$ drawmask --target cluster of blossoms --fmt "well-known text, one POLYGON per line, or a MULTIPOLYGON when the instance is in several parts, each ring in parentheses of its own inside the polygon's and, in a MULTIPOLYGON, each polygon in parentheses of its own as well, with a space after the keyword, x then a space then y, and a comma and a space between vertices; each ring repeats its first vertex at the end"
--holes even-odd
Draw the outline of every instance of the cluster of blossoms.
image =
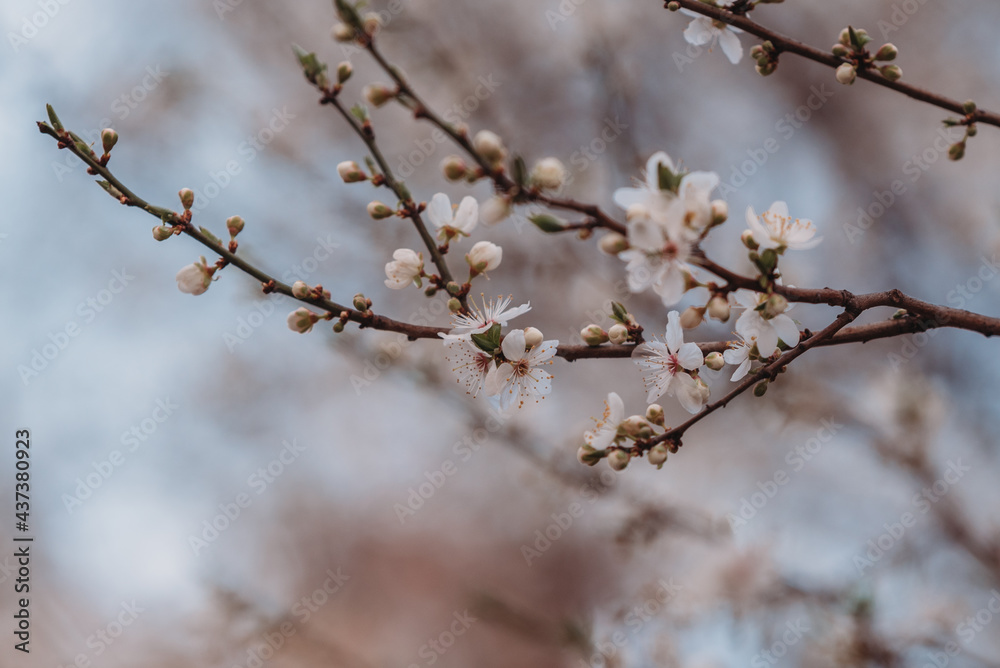
MULTIPOLYGON (((607 395, 603 414, 593 429, 584 433, 585 444, 578 449, 578 458, 582 463, 592 466, 605 457, 613 469, 619 471, 624 469, 637 451, 628 442, 646 440, 664 432, 664 410, 659 404, 650 404, 644 415, 633 415, 626 418, 623 401, 617 393, 612 392, 607 395)), ((660 469, 666 461, 670 450, 676 451, 676 445, 661 442, 656 444, 648 450, 648 461, 660 469)))

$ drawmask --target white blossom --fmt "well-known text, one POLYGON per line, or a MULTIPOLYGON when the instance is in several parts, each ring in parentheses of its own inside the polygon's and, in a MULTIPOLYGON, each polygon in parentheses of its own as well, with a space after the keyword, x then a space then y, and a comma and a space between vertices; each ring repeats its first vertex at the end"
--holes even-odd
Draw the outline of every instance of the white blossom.
POLYGON ((732 64, 737 64, 741 60, 743 53, 743 48, 737 35, 742 32, 740 29, 688 10, 682 10, 682 12, 694 18, 684 32, 684 36, 687 42, 693 45, 700 46, 713 43, 717 40, 722 50, 732 64))
POLYGON ((484 387, 487 395, 495 397, 501 410, 508 410, 516 400, 518 407, 522 407, 526 399, 533 398, 537 401, 550 393, 553 375, 537 367, 549 362, 556 352, 558 340, 545 341, 529 350, 525 350, 525 336, 523 330, 513 330, 506 335, 501 344, 501 349, 506 360, 499 366, 490 369, 484 382, 484 387))
POLYGON ((748 341, 755 337, 759 353, 766 358, 779 351, 778 343, 779 339, 789 347, 794 347, 798 344, 800 335, 798 327, 790 317, 783 313, 767 318, 765 312, 757 309, 767 301, 768 295, 747 290, 738 290, 734 295, 738 304, 746 309, 737 320, 735 327, 738 334, 748 341))
POLYGON ((466 257, 469 266, 477 273, 484 273, 494 269, 499 266, 502 258, 502 248, 488 241, 480 241, 473 245, 466 257))
POLYGON ((394 261, 385 264, 385 270, 387 277, 385 281, 386 286, 392 289, 402 289, 417 281, 419 286, 420 277, 423 271, 423 264, 422 255, 410 249, 397 249, 393 254, 394 261))
POLYGON ((589 430, 584 433, 584 439, 587 444, 596 450, 602 450, 608 447, 614 440, 617 435, 619 425, 624 419, 624 403, 616 392, 610 392, 607 397, 602 417, 597 422, 593 430, 589 430))
POLYGON ((746 338, 741 335, 741 341, 730 342, 730 347, 723 352, 723 357, 726 364, 737 366, 730 380, 735 382, 740 380, 746 376, 751 367, 750 353, 757 342, 755 337, 746 338))
POLYGON ((775 201, 769 209, 759 216, 755 212, 752 206, 748 207, 746 217, 750 231, 761 250, 774 249, 780 253, 786 249, 795 250, 803 250, 813 248, 822 241, 822 237, 815 237, 817 230, 812 221, 805 219, 791 219, 787 205, 784 201, 775 201))
POLYGON ((652 402, 664 394, 677 397, 682 406, 691 413, 697 413, 702 409, 707 399, 706 394, 689 372, 698 369, 704 362, 703 354, 695 343, 684 343, 682 329, 679 322, 679 315, 677 311, 671 311, 668 315, 668 322, 665 334, 665 343, 656 340, 641 344, 633 354, 634 361, 643 370, 644 382, 648 390, 647 402, 652 402))
POLYGON ((308 309, 309 308, 301 307, 290 313, 287 319, 287 326, 293 331, 299 333, 306 333, 310 331, 315 323, 319 320, 319 316, 308 309))
POLYGON ((496 324, 506 326, 509 321, 531 309, 530 302, 508 309, 512 299, 511 295, 504 298, 498 297, 496 301, 492 300, 487 302, 482 296, 482 306, 477 306, 473 299, 469 299, 468 313, 457 313, 453 315, 453 328, 448 334, 442 333, 438 335, 446 340, 471 340, 471 335, 484 333, 496 324))
POLYGON ((207 263, 205 258, 201 256, 200 261, 183 267, 177 274, 175 278, 180 291, 187 294, 200 295, 206 292, 211 283, 214 270, 207 267, 207 263))
POLYGON ((456 237, 467 236, 476 225, 478 221, 479 207, 478 202, 471 196, 464 197, 455 211, 449 198, 445 193, 438 193, 433 196, 426 210, 427 216, 437 230, 437 240, 443 244, 456 237))
POLYGON ((563 184, 566 177, 566 170, 561 161, 553 157, 543 159, 536 164, 531 171, 531 179, 534 184, 543 189, 559 189, 563 184))
POLYGON ((464 385, 468 394, 476 397, 483 388, 488 373, 495 365, 492 356, 482 351, 469 340, 454 340, 446 343, 447 359, 453 364, 452 371, 457 375, 457 382, 464 385))

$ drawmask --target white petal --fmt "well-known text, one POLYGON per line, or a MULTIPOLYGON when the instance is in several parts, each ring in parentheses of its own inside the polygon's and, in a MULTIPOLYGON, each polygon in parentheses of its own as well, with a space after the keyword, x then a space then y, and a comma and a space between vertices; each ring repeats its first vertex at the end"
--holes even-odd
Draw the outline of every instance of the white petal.
POLYGON ((608 422, 616 425, 624 419, 624 404, 618 393, 612 392, 608 394, 607 402, 609 409, 609 417, 608 422))
POLYGON ((504 363, 497 367, 492 367, 488 372, 484 384, 484 390, 488 396, 496 396, 506 389, 505 387, 514 371, 512 365, 508 363, 504 363))
POLYGON ((782 217, 789 218, 789 210, 786 202, 782 201, 774 201, 768 211, 782 217))
POLYGON ((676 310, 668 313, 668 323, 666 327, 665 338, 666 345, 671 353, 675 353, 681 348, 684 343, 683 338, 683 332, 679 322, 679 314, 676 310))
POLYGON ((749 371, 751 367, 751 362, 749 359, 745 359, 739 366, 733 374, 731 378, 731 381, 735 382, 740 380, 746 376, 749 371))
POLYGON ((682 373, 675 376, 675 381, 673 385, 674 394, 677 398, 684 409, 693 414, 701 411, 703 407, 702 396, 695 380, 687 374, 682 373))
POLYGON ((682 180, 680 190, 682 196, 686 196, 703 195, 707 197, 720 183, 720 177, 716 172, 697 171, 687 174, 682 180))
POLYGON ((789 347, 794 347, 798 344, 800 335, 798 328, 790 317, 781 313, 770 321, 778 337, 789 347))
POLYGON ((644 204, 649 196, 648 190, 630 187, 623 187, 615 190, 613 194, 613 199, 615 203, 623 209, 627 209, 634 204, 644 204))
POLYGON ((689 342, 682 345, 677 354, 677 358, 682 367, 689 370, 693 370, 698 368, 704 364, 704 356, 697 344, 689 342))
POLYGON ((546 340, 531 350, 526 353, 530 366, 536 366, 550 359, 556 354, 559 343, 559 340, 546 340))
POLYGON ((638 219, 629 224, 627 234, 630 245, 634 248, 653 252, 661 250, 665 244, 666 239, 664 230, 657 222, 647 219, 638 219))
POLYGON ((721 30, 719 38, 719 43, 721 48, 724 53, 733 64, 739 63, 743 54, 743 48, 737 35, 733 32, 729 30, 721 30))
POLYGON ((661 164, 672 172, 677 171, 671 159, 667 153, 662 151, 659 151, 651 155, 647 161, 646 168, 646 181, 648 189, 653 192, 657 192, 660 190, 659 179, 659 167, 661 164))
POLYGON ((665 264, 658 274, 656 283, 653 288, 661 298, 662 303, 668 307, 672 306, 681 300, 685 292, 686 281, 683 270, 686 266, 676 262, 670 262, 665 264))
POLYGON ((762 326, 757 333, 757 344, 760 354, 766 357, 772 355, 777 349, 778 334, 774 327, 766 324, 762 326))
POLYGON ((470 232, 476 225, 478 221, 478 203, 476 199, 470 196, 465 196, 461 202, 454 216, 453 226, 458 229, 466 233, 470 232))
POLYGON ((433 223, 436 228, 440 228, 452 224, 453 214, 449 197, 443 193, 437 193, 432 198, 427 207, 426 213, 429 220, 433 223))
POLYGON ((701 15, 693 20, 685 30, 683 34, 687 42, 691 44, 700 46, 711 42, 715 33, 720 32, 712 24, 710 20, 701 15))
POLYGON ((506 335, 501 344, 501 349, 506 359, 512 362, 519 361, 526 355, 524 330, 513 330, 506 335))

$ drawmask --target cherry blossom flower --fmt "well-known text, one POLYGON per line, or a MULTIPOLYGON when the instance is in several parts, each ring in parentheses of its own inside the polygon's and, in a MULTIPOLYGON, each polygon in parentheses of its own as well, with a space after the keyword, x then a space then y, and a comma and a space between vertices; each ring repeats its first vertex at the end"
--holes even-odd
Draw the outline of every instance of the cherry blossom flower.
POLYGON ((817 230, 812 221, 805 219, 792 219, 789 215, 787 204, 782 201, 776 201, 762 214, 758 216, 752 206, 748 207, 746 215, 749 228, 761 250, 774 249, 781 254, 785 249, 802 250, 813 248, 822 241, 822 237, 815 237, 817 230))
POLYGON ((194 295, 200 295, 206 292, 211 283, 215 268, 208 268, 205 257, 200 257, 200 261, 193 263, 182 268, 177 274, 175 278, 177 282, 179 290, 184 293, 194 295))
POLYGON ((671 311, 668 315, 668 322, 665 334, 665 343, 656 340, 641 344, 633 354, 633 360, 643 371, 645 384, 648 390, 647 402, 652 402, 664 394, 677 397, 682 406, 691 413, 700 412, 707 400, 707 392, 689 372, 697 369, 704 364, 703 354, 695 343, 684 343, 682 329, 679 322, 679 315, 677 311, 671 311))
POLYGON ((737 366, 730 380, 735 382, 740 380, 746 376, 751 367, 751 361, 750 357, 753 347, 757 344, 756 337, 751 337, 747 338, 740 335, 742 340, 738 341, 730 342, 730 347, 723 352, 723 357, 726 364, 737 366))
POLYGON ((508 296, 504 298, 498 297, 496 301, 492 300, 487 302, 483 295, 482 300, 482 306, 477 306, 473 299, 469 299, 468 313, 457 313, 453 315, 453 329, 448 333, 440 333, 439 336, 446 340, 460 340, 471 341, 471 335, 484 333, 497 324, 504 326, 512 319, 530 310, 530 302, 517 307, 508 308, 513 296, 508 296))
POLYGON ((505 411, 517 402, 519 408, 523 406, 526 399, 533 398, 537 401, 550 393, 553 375, 537 367, 547 363, 555 355, 558 344, 557 340, 545 341, 529 350, 525 350, 525 336, 523 330, 513 330, 506 335, 501 344, 501 350, 506 361, 496 367, 490 369, 484 381, 484 388, 488 396, 495 397, 500 409, 505 411))
POLYGON ((488 372, 495 367, 494 358, 480 349, 469 340, 455 340, 446 343, 447 359, 454 365, 452 371, 457 375, 457 381, 465 386, 467 393, 475 398, 483 388, 488 372))
POLYGON ((305 307, 301 307, 290 313, 287 319, 287 326, 293 331, 299 333, 307 333, 311 330, 320 317, 305 307))
POLYGON ((624 403, 616 392, 612 392, 608 394, 602 418, 598 421, 594 429, 584 432, 584 439, 587 445, 597 450, 602 450, 608 447, 615 439, 618 433, 619 424, 624 420, 624 403))
POLYGON ((467 236, 476 225, 478 221, 479 207, 478 202, 471 196, 464 197, 455 211, 449 198, 445 193, 436 193, 428 205, 426 212, 428 218, 437 230, 437 240, 443 244, 457 237, 467 236))
POLYGON ((629 289, 635 293, 651 288, 659 295, 665 306, 676 304, 684 295, 687 283, 686 276, 693 270, 687 263, 691 250, 691 244, 679 230, 679 219, 673 218, 675 224, 661 223, 653 219, 641 205, 634 205, 628 231, 629 249, 619 253, 619 258, 626 262, 629 289))
POLYGON ((466 257, 467 262, 474 274, 483 274, 494 269, 499 266, 502 258, 502 248, 488 241, 480 241, 473 245, 466 257))
POLYGON ((423 272, 423 264, 422 255, 410 249, 397 249, 393 254, 394 261, 385 264, 385 270, 387 277, 384 284, 391 289, 404 289, 412 283, 420 284, 420 278, 423 272))
POLYGON ((693 45, 701 46, 718 41, 723 52, 733 65, 739 63, 743 54, 743 47, 737 35, 743 31, 735 27, 688 10, 681 10, 684 14, 694 17, 692 21, 683 33, 687 42, 693 45))
POLYGON ((798 344, 800 336, 798 327, 790 317, 783 313, 770 316, 764 307, 770 296, 746 290, 739 290, 734 293, 736 300, 745 310, 737 320, 735 327, 738 334, 748 341, 755 338, 760 355, 766 358, 779 351, 778 343, 779 339, 791 348, 798 344))

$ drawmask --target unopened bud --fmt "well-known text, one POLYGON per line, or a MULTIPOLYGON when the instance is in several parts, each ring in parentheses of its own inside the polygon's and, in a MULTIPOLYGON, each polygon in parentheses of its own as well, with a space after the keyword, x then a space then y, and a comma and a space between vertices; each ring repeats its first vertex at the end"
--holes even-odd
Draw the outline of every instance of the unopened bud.
POLYGON ((483 158, 492 163, 499 163, 506 157, 506 151, 502 142, 498 135, 488 130, 482 130, 476 134, 473 140, 473 145, 475 149, 483 158))
POLYGON ((611 255, 617 255, 629 248, 629 243, 626 237, 616 232, 611 232, 601 237, 598 243, 600 250, 605 253, 611 255))
POLYGON ((344 61, 339 63, 336 70, 338 83, 343 84, 353 75, 353 67, 350 62, 344 61))
POLYGON ((598 346, 605 343, 609 340, 608 334, 599 326, 595 324, 591 324, 581 330, 581 336, 585 343, 590 346, 598 346))
POLYGON ((381 20, 378 14, 372 12, 365 14, 362 18, 362 25, 364 30, 367 35, 374 36, 382 26, 381 20))
POLYGON ((754 238, 751 230, 748 229, 743 231, 741 235, 741 240, 745 247, 751 250, 757 250, 759 247, 759 245, 754 238))
POLYGON ((650 463, 658 468, 662 468, 668 457, 668 449, 664 444, 658 443, 649 450, 648 455, 648 459, 650 463))
POLYGON ((580 462, 588 466, 595 466, 603 457, 603 451, 599 451, 588 445, 583 445, 578 450, 577 455, 580 462))
POLYGON ((608 330, 608 337, 611 342, 617 345, 624 344, 628 339, 628 330, 626 326, 620 323, 617 323, 608 330))
POLYGON ((710 389, 706 382, 700 378, 697 378, 696 381, 697 385, 697 389, 700 395, 702 405, 707 404, 708 400, 710 397, 710 389))
POLYGON ((776 71, 777 67, 777 61, 768 61, 764 63, 759 63, 755 65, 755 69, 758 74, 762 76, 768 76, 772 74, 776 71))
POLYGON ((462 305, 459 299, 453 297, 448 300, 447 304, 450 312, 454 313, 459 311, 462 309, 462 305))
POLYGON ((787 300, 783 295, 775 293, 769 296, 765 304, 762 314, 764 319, 771 319, 785 312, 789 305, 787 300))
POLYGON ((851 46, 850 32, 849 28, 844 28, 840 33, 838 39, 840 43, 846 46, 851 46))
POLYGON ((360 166, 355 161, 343 161, 337 165, 337 170, 338 174, 345 183, 353 183, 367 180, 368 176, 360 166))
POLYGON ((661 405, 655 403, 648 405, 646 413, 646 420, 655 425, 663 427, 665 422, 664 414, 664 410, 661 405))
POLYGON ((525 344, 527 348, 530 349, 542 343, 543 339, 543 335, 541 331, 534 327, 528 327, 524 329, 525 344))
POLYGON ((245 222, 240 216, 231 216, 226 221, 226 226, 231 238, 235 238, 244 228, 245 222))
POLYGON ((118 133, 114 130, 109 128, 103 130, 101 133, 101 137, 104 153, 109 153, 116 144, 119 138, 118 133))
POLYGON ((845 85, 852 85, 856 78, 856 68, 850 63, 844 63, 837 67, 835 76, 838 82, 845 85))
POLYGON ((542 160, 537 163, 532 170, 531 175, 531 179, 532 183, 540 188, 555 190, 562 186, 566 176, 566 171, 561 161, 553 157, 549 157, 542 160))
POLYGON ((753 392, 754 396, 758 397, 762 397, 766 392, 768 388, 768 380, 764 380, 755 385, 753 392))
POLYGON ((170 227, 163 225, 152 227, 152 233, 155 240, 159 241, 163 241, 167 239, 173 235, 173 231, 170 227))
POLYGON ((345 326, 343 322, 339 321, 335 323, 334 322, 333 328, 332 328, 335 333, 340 333, 344 331, 345 326))
POLYGON ((672 1, 667 3, 667 9, 670 11, 677 11, 681 8, 680 7, 679 3, 675 1, 672 1))
POLYGON ((968 114, 972 114, 977 110, 977 106, 975 102, 971 99, 964 102, 962 106, 964 113, 968 114))
POLYGON ((842 44, 837 44, 832 47, 832 51, 833 55, 841 58, 845 58, 850 55, 852 51, 849 47, 842 44))
POLYGON ((965 141, 961 141, 950 146, 948 153, 949 159, 955 161, 962 159, 965 154, 966 145, 965 141))
POLYGON ((367 101, 375 107, 380 107, 395 97, 395 92, 383 84, 369 84, 363 88, 363 94, 367 101))
POLYGON ((512 212, 512 206, 510 200, 504 197, 498 196, 493 196, 480 207, 480 219, 483 224, 488 225, 493 225, 509 217, 512 212))
POLYGON ((309 297, 312 289, 303 281, 299 280, 300 281, 295 281, 291 287, 292 293, 295 298, 302 299, 309 297))
POLYGON ((306 333, 310 331, 315 323, 319 320, 319 316, 303 306, 290 313, 287 319, 287 324, 290 329, 298 333, 306 333))
POLYGON ((712 225, 718 225, 724 222, 728 219, 728 205, 726 201, 717 199, 711 202, 712 225))
POLYGON ((624 470, 627 466, 630 459, 630 455, 628 452, 621 450, 613 450, 607 457, 609 464, 613 470, 618 471, 624 470))
POLYGON ((368 214, 375 220, 379 220, 391 217, 395 213, 393 209, 378 201, 373 201, 368 204, 367 209, 368 214))
POLYGON ((355 309, 361 312, 366 312, 368 308, 368 304, 365 297, 362 293, 358 293, 352 298, 352 303, 355 309))
POLYGON ((725 361, 722 354, 718 352, 713 352, 705 357, 705 365, 710 369, 716 371, 721 370, 725 365, 725 361))
POLYGON ((652 427, 648 421, 643 416, 633 415, 626 419, 620 424, 620 428, 624 434, 634 439, 650 438, 653 434, 652 427))
POLYGON ((708 304, 708 315, 712 318, 721 322, 727 322, 730 316, 731 308, 727 298, 719 294, 715 294, 710 300, 708 304))
POLYGON ((883 77, 890 81, 898 81, 902 76, 902 69, 896 65, 888 65, 878 68, 883 77))
POLYGON ((331 36, 335 41, 342 42, 348 42, 353 40, 355 35, 355 31, 353 27, 345 23, 336 23, 331 30, 331 36))
POLYGON ((185 210, 189 210, 193 206, 195 195, 191 189, 187 188, 184 188, 179 191, 179 197, 183 207, 185 210))
POLYGON ((442 168, 445 178, 451 181, 456 181, 465 178, 468 171, 468 167, 464 160, 459 156, 455 155, 451 155, 444 159, 442 163, 442 168))
POLYGON ((705 311, 705 307, 698 307, 690 306, 681 314, 680 321, 682 328, 687 329, 692 329, 698 326, 702 323, 705 311))
POLYGON ((880 61, 893 61, 898 55, 898 50, 892 43, 888 43, 879 48, 873 59, 880 61))

